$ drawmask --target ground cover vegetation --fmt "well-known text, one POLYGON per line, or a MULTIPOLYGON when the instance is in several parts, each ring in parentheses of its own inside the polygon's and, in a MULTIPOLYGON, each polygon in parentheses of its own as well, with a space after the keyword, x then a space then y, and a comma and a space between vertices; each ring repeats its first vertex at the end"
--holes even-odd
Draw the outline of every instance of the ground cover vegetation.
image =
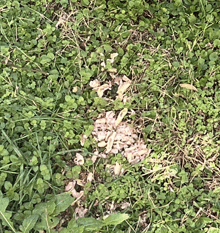
POLYGON ((204 232, 215 233, 220 232, 220 183, 219 156, 220 128, 219 124, 220 84, 219 52, 220 46, 220 2, 213 0, 80 0, 28 0, 14 1, 0 0, 0 232, 75 232, 156 232, 161 233, 204 232), (119 145, 120 139, 114 144, 113 139, 107 142, 107 154, 98 156, 106 151, 105 142, 94 139, 97 121, 107 122, 103 119, 107 115, 117 115, 117 125, 123 122, 126 130, 134 129, 133 138, 137 137, 146 144, 144 157, 133 160, 130 154, 125 155, 117 147, 127 150, 119 145), (113 82, 119 77, 123 77, 123 81, 113 82))

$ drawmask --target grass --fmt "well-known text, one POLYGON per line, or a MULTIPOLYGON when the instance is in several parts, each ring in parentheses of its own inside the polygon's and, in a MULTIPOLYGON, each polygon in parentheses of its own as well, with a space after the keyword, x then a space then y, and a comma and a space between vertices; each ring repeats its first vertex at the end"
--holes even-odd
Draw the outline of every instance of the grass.
MULTIPOLYGON (((0 174, 0 232, 112 232, 188 232, 204 232, 215 233, 220 232, 219 177, 219 58, 219 3, 215 1, 186 1, 102 0, 90 1, 86 0, 56 1, 43 0, 31 1, 26 0, 18 1, 0 2, 0 174), (130 139, 125 132, 130 126, 136 142, 143 143, 150 152, 139 158, 142 149, 127 154, 125 145, 130 139), (109 135, 118 129, 113 122, 115 118, 126 126, 120 135, 109 135), (110 123, 96 123, 107 116, 112 111, 115 115, 110 123), (101 124, 99 130, 106 129, 100 135, 94 131, 97 124, 101 124), (129 163, 135 156, 139 163, 129 163), (91 85, 91 81, 98 83, 96 87, 91 85), (110 149, 122 148, 116 152, 110 149), (111 143, 109 136, 113 138, 111 143)), ((137 148, 135 143, 128 146, 137 148)))

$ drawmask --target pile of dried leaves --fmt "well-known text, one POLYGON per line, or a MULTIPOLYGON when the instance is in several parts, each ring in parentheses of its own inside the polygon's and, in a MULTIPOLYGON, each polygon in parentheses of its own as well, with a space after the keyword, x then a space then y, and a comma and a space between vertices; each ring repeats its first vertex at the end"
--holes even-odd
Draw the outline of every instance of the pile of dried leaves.
POLYGON ((121 153, 132 165, 137 163, 143 160, 150 152, 150 150, 146 148, 144 141, 138 137, 137 133, 134 128, 133 128, 127 123, 121 121, 127 113, 127 108, 124 108, 119 114, 116 120, 115 115, 112 111, 107 112, 104 117, 97 119, 94 124, 94 129, 92 133, 95 139, 98 143, 98 147, 105 148, 104 152, 99 153, 97 149, 94 154, 99 157, 106 158, 110 154, 116 154, 121 153))

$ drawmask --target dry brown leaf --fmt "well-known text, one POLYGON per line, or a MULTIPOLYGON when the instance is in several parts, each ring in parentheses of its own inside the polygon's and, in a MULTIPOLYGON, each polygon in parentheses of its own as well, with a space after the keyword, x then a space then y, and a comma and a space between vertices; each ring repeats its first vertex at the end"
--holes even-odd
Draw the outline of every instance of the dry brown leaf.
POLYGON ((101 63, 102 68, 103 67, 107 66, 106 65, 104 61, 101 63))
POLYGON ((107 159, 107 155, 104 153, 100 153, 99 156, 100 157, 105 159, 106 157, 107 159))
POLYGON ((116 165, 114 167, 114 171, 115 175, 118 175, 119 176, 123 174, 124 170, 122 167, 122 165, 121 165, 116 162, 116 165))
POLYGON ((129 148, 125 149, 125 152, 130 152, 136 150, 137 146, 136 143, 135 145, 129 148))
POLYGON ((122 78, 123 81, 130 83, 133 82, 128 78, 126 78, 128 77, 124 75, 122 78))
POLYGON ((75 212, 75 219, 82 218, 84 217, 88 210, 89 209, 85 209, 82 207, 76 207, 75 212))
POLYGON ((106 117, 107 119, 112 118, 113 119, 115 114, 114 113, 113 111, 109 111, 107 112, 106 113, 106 117))
POLYGON ((77 92, 78 88, 76 85, 74 88, 73 86, 72 92, 75 93, 77 92))
POLYGON ((90 172, 87 177, 87 182, 90 181, 91 182, 94 178, 93 174, 94 173, 90 172))
POLYGON ((110 84, 103 84, 103 85, 97 88, 97 93, 99 97, 102 97, 105 90, 107 90, 111 88, 110 84))
POLYGON ((116 58, 118 55, 118 53, 113 53, 110 55, 111 59, 112 59, 116 58))
POLYGON ((135 155, 136 156, 140 156, 145 155, 145 157, 148 153, 149 155, 150 150, 148 149, 144 149, 146 150, 141 150, 136 152, 135 155))
POLYGON ((113 148, 110 152, 112 154, 118 154, 119 150, 117 148, 113 148))
POLYGON ((69 182, 67 186, 65 187, 65 191, 71 191, 72 195, 76 198, 78 198, 83 195, 83 191, 77 192, 75 189, 76 180, 72 181, 74 182, 69 182))
POLYGON ((96 199, 95 204, 94 202, 93 206, 98 206, 99 205, 99 201, 96 199))
POLYGON ((119 86, 123 84, 123 82, 121 78, 117 76, 112 73, 110 73, 110 75, 114 81, 115 84, 119 85, 119 86))
POLYGON ((77 165, 82 166, 84 163, 84 159, 82 155, 78 153, 76 153, 76 158, 74 159, 74 163, 77 165))
POLYGON ((105 147, 107 143, 104 141, 102 141, 98 143, 98 147, 105 147))
POLYGON ((101 119, 97 119, 95 123, 100 124, 105 124, 106 123, 106 119, 104 118, 99 118, 101 119))
POLYGON ((180 84, 180 87, 184 88, 195 91, 198 91, 197 88, 190 84, 180 84))
POLYGON ((115 68, 111 68, 107 70, 109 71, 107 72, 116 73, 117 73, 117 69, 115 68))
POLYGON ((60 17, 56 25, 57 28, 59 25, 64 23, 66 21, 61 17, 60 17))
POLYGON ((90 87, 95 88, 99 87, 100 85, 100 80, 99 82, 96 78, 96 80, 90 81, 90 84, 89 82, 90 87))
POLYGON ((132 97, 124 96, 123 98, 123 102, 124 104, 130 100, 131 98, 132 97))
POLYGON ((121 205, 121 209, 123 209, 123 210, 129 207, 130 207, 130 203, 128 202, 126 202, 121 205))
POLYGON ((81 146, 84 146, 85 140, 86 142, 87 136, 85 135, 81 135, 81 142, 80 140, 81 146))
MULTIPOLYGON (((124 136, 124 134, 122 133, 117 133, 116 138, 115 136, 115 140, 120 140, 118 141, 123 140, 124 136)), ((118 131, 117 130, 117 132, 118 132, 118 131)))
POLYGON ((110 136, 108 140, 107 145, 106 153, 109 153, 111 151, 113 144, 116 134, 116 132, 113 132, 111 136, 110 136))
POLYGON ((83 187, 85 184, 86 183, 82 180, 78 179, 76 179, 77 186, 78 185, 83 187))
POLYGON ((105 140, 105 139, 107 135, 105 131, 98 131, 97 134, 98 141, 100 141, 105 140))
POLYGON ((126 153, 125 155, 129 162, 131 162, 132 161, 134 156, 133 155, 132 153, 126 153))
POLYGON ((114 53, 110 55, 111 59, 107 59, 107 61, 110 61, 108 62, 113 63, 115 58, 118 56, 118 53, 114 53))
POLYGON ((122 110, 121 111, 119 114, 115 123, 116 127, 120 124, 125 115, 127 114, 128 110, 129 109, 125 108, 122 110))
POLYGON ((93 163, 93 165, 96 161, 98 156, 94 155, 93 155, 91 159, 93 163))

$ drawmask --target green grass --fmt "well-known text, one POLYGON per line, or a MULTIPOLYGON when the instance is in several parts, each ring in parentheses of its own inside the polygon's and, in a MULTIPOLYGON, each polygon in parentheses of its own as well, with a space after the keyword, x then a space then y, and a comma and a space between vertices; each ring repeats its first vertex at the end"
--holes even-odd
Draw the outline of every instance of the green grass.
POLYGON ((64 233, 79 232, 83 233, 90 232, 162 232, 166 233, 175 232, 204 232, 215 233, 220 232, 219 145, 220 141, 219 124, 220 82, 219 55, 220 41, 219 36, 220 2, 212 0, 177 0, 173 1, 115 0, 68 0, 6 1, 2 0, 0 5, 0 232, 60 232, 64 233), (125 108, 129 109, 122 121, 128 123, 151 151, 142 162, 132 165, 123 155, 123 151, 94 160, 95 150, 102 152, 92 134, 95 121, 109 111, 113 111, 117 115, 125 108), (132 81, 125 92, 126 102, 117 98, 117 86, 113 80, 113 75, 120 78, 124 75, 132 81), (100 80, 100 85, 112 83, 112 90, 106 90, 101 97, 90 85, 90 81, 100 80), (75 181, 75 197, 65 190, 65 186, 75 181), (125 172, 119 176, 114 174, 115 164, 121 165, 125 172), (77 152, 83 156, 84 164, 76 164, 77 152), (113 61, 108 60, 114 52, 118 54, 113 61))

